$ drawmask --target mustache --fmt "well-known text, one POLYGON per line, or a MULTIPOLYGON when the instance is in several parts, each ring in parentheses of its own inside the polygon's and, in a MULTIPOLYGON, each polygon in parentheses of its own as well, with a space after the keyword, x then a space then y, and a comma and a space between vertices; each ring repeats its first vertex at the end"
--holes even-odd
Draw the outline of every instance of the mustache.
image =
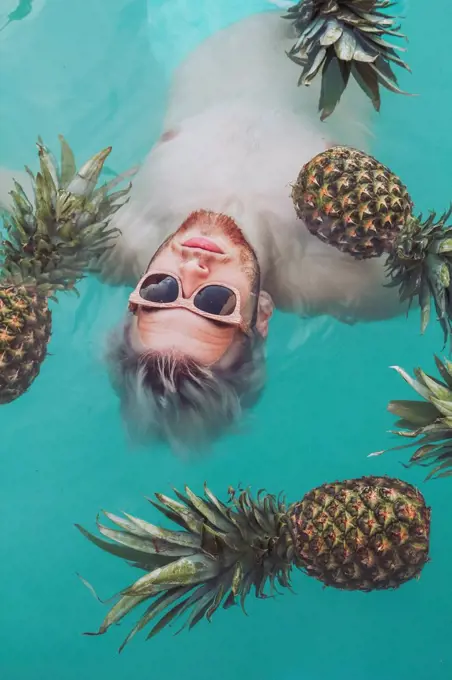
POLYGON ((174 235, 183 236, 194 230, 202 236, 209 237, 219 235, 227 238, 233 245, 250 249, 251 247, 243 232, 238 225, 234 224, 230 217, 227 222, 226 219, 223 224, 216 223, 212 224, 201 222, 197 224, 189 223, 185 223, 181 225, 174 235))
POLYGON ((260 281, 260 268, 256 252, 247 239, 243 231, 237 224, 234 219, 226 214, 203 210, 199 210, 191 213, 175 232, 171 234, 164 240, 150 260, 147 268, 149 268, 158 255, 168 247, 176 236, 179 238, 196 229, 197 234, 208 238, 217 235, 227 239, 234 246, 240 250, 240 261, 241 265, 252 279, 254 283, 253 287, 256 287, 256 281, 260 281))

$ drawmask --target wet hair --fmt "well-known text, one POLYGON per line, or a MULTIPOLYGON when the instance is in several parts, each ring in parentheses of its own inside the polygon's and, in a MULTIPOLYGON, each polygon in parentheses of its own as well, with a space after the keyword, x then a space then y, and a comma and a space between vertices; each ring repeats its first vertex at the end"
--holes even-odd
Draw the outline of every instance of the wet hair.
MULTIPOLYGON (((226 215, 203 210, 191 213, 178 232, 200 222, 221 227, 237 245, 245 245, 253 263, 249 270, 252 279, 250 299, 254 301, 250 323, 251 331, 249 336, 238 332, 231 347, 215 365, 207 366, 179 352, 150 351, 132 341, 131 329, 134 317, 129 317, 124 325, 111 334, 107 355, 112 381, 120 397, 122 414, 133 438, 144 440, 155 439, 168 441, 174 450, 202 449, 224 432, 235 429, 248 409, 257 402, 265 386, 266 372, 264 340, 256 328, 259 305, 260 270, 256 253, 248 243, 233 219, 226 215)), ((170 235, 153 256, 151 263, 174 236, 170 235)))
POLYGON ((257 402, 265 386, 265 341, 255 328, 249 337, 241 334, 235 342, 241 343, 238 348, 233 342, 234 358, 233 363, 227 362, 227 353, 215 365, 208 367, 180 353, 148 351, 139 351, 132 342, 130 330, 132 321, 131 317, 123 326, 112 333, 107 354, 112 381, 120 397, 122 414, 132 437, 141 441, 164 440, 176 451, 201 450, 220 435, 236 428, 246 411, 257 402))

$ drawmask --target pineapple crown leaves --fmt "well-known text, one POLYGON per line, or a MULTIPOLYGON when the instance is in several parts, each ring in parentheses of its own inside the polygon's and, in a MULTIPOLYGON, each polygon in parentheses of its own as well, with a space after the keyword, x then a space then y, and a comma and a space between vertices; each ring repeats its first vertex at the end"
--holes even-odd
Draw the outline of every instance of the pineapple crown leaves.
MULTIPOLYGON (((109 542, 93 535, 80 526, 76 525, 83 535, 104 551, 122 558, 147 573, 114 597, 117 601, 105 618, 98 632, 87 635, 103 634, 135 608, 148 600, 150 604, 121 646, 120 652, 134 635, 161 615, 160 619, 149 632, 147 639, 151 638, 174 620, 186 613, 190 613, 182 628, 191 628, 204 618, 210 619, 220 606, 226 609, 240 602, 242 609, 252 587, 257 598, 266 598, 265 589, 268 582, 272 594, 277 582, 283 587, 290 587, 291 555, 293 551, 290 532, 285 522, 286 507, 283 501, 259 491, 255 500, 248 491, 230 492, 229 503, 222 503, 204 484, 204 497, 197 496, 186 486, 184 495, 174 489, 177 500, 155 493, 158 502, 150 501, 163 515, 183 530, 168 530, 124 513, 124 518, 104 512, 105 516, 120 529, 111 529, 97 522, 98 530, 109 542)), ((85 584, 94 592, 91 586, 83 579, 85 584)))
MULTIPOLYGON (((434 466, 428 474, 427 479, 452 476, 452 362, 446 360, 442 361, 435 355, 435 362, 442 380, 437 379, 429 375, 419 368, 414 369, 415 379, 398 366, 393 367, 419 396, 424 400, 393 400, 388 405, 388 411, 398 417, 396 426, 405 429, 392 431, 395 435, 410 439, 409 443, 391 448, 390 451, 407 449, 414 446, 418 447, 406 467, 417 465, 428 467, 434 466)), ((370 456, 379 456, 387 451, 383 450, 370 454, 370 456)))
POLYGON ((452 264, 452 225, 447 224, 452 213, 452 206, 438 218, 433 211, 424 222, 422 214, 408 221, 395 242, 395 246, 386 263, 387 274, 390 279, 389 287, 398 286, 401 302, 408 300, 410 305, 414 298, 418 297, 421 309, 421 333, 424 333, 431 316, 432 299, 444 336, 444 344, 452 334, 452 293, 451 286, 452 264))
POLYGON ((322 121, 333 113, 352 75, 370 101, 378 112, 381 104, 380 86, 399 94, 410 94, 398 88, 398 80, 392 68, 392 63, 409 71, 409 67, 397 54, 406 50, 385 40, 385 36, 407 39, 399 30, 401 26, 396 23, 397 16, 388 15, 385 11, 396 4, 388 0, 302 0, 287 10, 283 18, 291 20, 299 37, 288 53, 288 57, 303 68, 298 84, 309 86, 322 68, 322 81, 319 108, 322 121))
POLYGON ((108 193, 125 178, 121 175, 96 189, 97 183, 105 161, 111 151, 110 147, 96 154, 77 171, 73 153, 65 139, 60 135, 61 158, 60 165, 39 137, 37 144, 40 168, 35 176, 27 166, 26 170, 31 177, 34 194, 34 205, 30 202, 21 185, 16 181, 12 192, 13 206, 12 214, 5 220, 6 235, 0 246, 0 258, 2 262, 1 278, 4 283, 36 286, 40 294, 54 298, 54 291, 75 289, 76 282, 84 277, 85 272, 96 271, 96 261, 108 249, 112 247, 112 241, 119 233, 117 229, 109 227, 109 222, 113 216, 128 199, 131 184, 125 189, 108 193))

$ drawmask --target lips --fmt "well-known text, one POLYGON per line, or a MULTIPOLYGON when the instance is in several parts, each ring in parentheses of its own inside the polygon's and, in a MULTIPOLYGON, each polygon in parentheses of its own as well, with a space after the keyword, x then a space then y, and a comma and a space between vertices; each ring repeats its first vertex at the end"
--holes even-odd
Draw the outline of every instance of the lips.
POLYGON ((201 237, 193 237, 182 243, 183 246, 192 248, 196 248, 220 254, 224 254, 223 250, 215 243, 209 239, 201 237))

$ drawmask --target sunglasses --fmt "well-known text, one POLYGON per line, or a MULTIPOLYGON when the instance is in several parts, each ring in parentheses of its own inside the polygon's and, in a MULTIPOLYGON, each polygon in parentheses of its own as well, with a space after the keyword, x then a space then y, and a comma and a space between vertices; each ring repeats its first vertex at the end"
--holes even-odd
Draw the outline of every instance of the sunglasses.
POLYGON ((217 322, 237 326, 245 333, 249 334, 249 327, 243 320, 240 310, 240 294, 237 289, 218 283, 212 283, 204 284, 197 288, 189 298, 183 297, 181 279, 175 275, 164 272, 153 272, 144 274, 129 298, 129 310, 133 312, 140 306, 146 308, 185 308, 199 315, 217 322))

